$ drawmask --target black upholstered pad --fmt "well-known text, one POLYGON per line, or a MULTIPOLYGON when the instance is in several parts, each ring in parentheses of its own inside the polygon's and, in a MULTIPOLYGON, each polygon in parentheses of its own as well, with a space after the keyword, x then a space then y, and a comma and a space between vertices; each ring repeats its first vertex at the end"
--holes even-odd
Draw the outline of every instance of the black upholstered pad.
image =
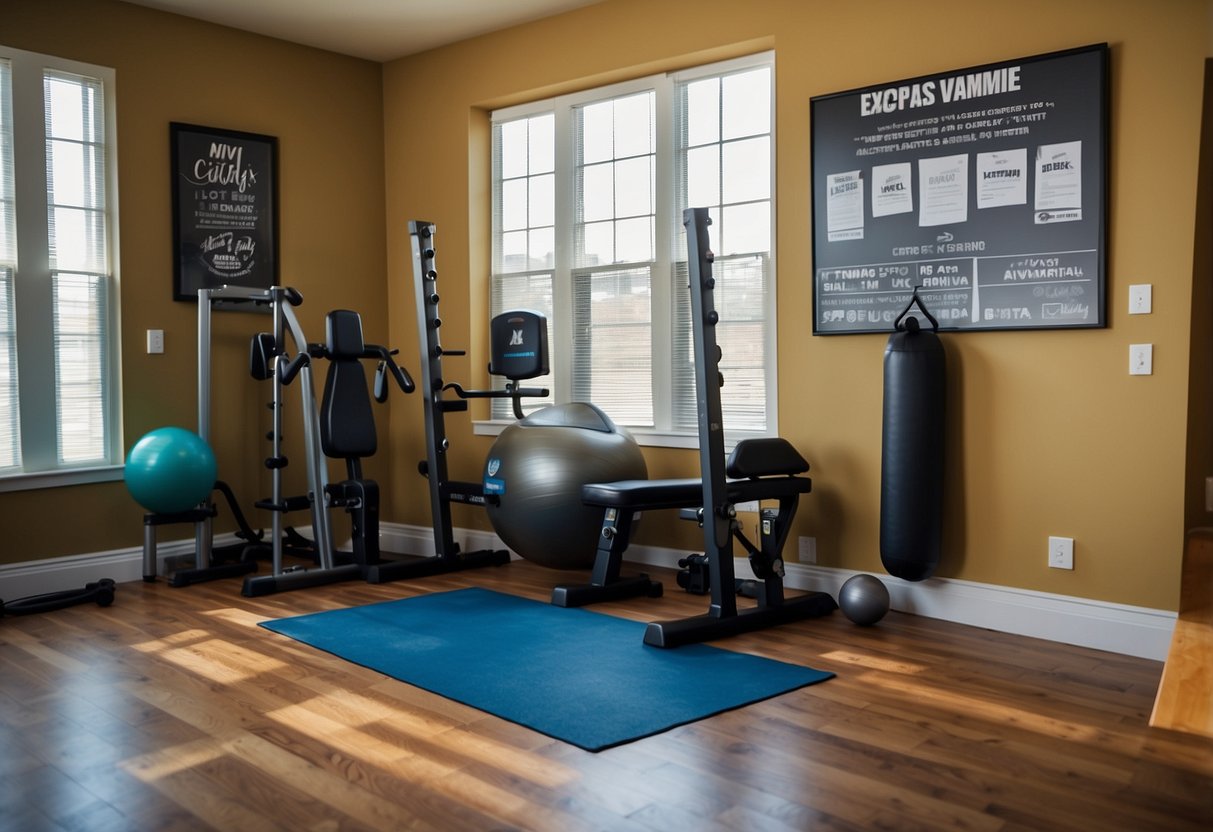
MULTIPOLYGON (((587 505, 629 509, 637 511, 694 507, 703 503, 703 481, 697 478, 657 480, 627 480, 609 483, 583 484, 581 491, 582 502, 587 505)), ((763 479, 732 480, 727 483, 729 499, 733 504, 768 499, 777 499, 811 492, 811 479, 804 477, 772 477, 763 479)))

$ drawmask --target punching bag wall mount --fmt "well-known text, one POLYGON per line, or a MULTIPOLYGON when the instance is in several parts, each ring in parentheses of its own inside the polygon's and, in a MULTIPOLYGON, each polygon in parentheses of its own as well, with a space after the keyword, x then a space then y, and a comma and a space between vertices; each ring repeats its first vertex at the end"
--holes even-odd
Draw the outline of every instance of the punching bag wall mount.
POLYGON ((946 392, 946 363, 944 349, 937 334, 938 322, 924 306, 916 286, 910 302, 897 318, 884 352, 884 381, 880 523, 881 560, 888 573, 911 582, 930 578, 940 558, 942 533, 946 392), (917 317, 909 314, 916 305, 932 328, 924 328, 917 317))

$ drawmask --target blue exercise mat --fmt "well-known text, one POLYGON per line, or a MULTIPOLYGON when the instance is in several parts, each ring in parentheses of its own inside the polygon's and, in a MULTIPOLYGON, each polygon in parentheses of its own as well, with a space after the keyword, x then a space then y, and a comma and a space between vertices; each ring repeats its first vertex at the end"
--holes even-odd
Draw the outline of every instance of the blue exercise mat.
POLYGON ((602 750, 831 678, 834 674, 700 644, 665 650, 642 644, 646 624, 579 609, 568 609, 483 589, 466 589, 264 622, 262 626, 368 668, 591 751, 602 750))

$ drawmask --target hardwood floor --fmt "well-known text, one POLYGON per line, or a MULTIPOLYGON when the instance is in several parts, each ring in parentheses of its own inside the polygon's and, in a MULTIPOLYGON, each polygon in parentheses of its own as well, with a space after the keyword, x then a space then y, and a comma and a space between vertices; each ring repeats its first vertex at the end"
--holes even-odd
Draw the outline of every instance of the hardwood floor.
MULTIPOLYGON (((616 830, 974 829, 979 830, 1203 830, 1213 829, 1213 740, 1146 726, 1162 664, 894 613, 871 629, 852 626, 841 614, 721 642, 732 649, 834 671, 838 678, 600 753, 589 753, 329 656, 255 626, 260 620, 474 585, 544 600, 554 584, 577 577, 517 561, 505 567, 389 585, 344 584, 254 599, 241 598, 238 579, 181 589, 140 583, 120 584, 114 605, 0 620, 0 829, 7 830, 616 830)), ((671 573, 654 570, 666 583, 667 597, 598 605, 598 611, 645 620, 700 613, 707 603, 678 589, 671 573)))

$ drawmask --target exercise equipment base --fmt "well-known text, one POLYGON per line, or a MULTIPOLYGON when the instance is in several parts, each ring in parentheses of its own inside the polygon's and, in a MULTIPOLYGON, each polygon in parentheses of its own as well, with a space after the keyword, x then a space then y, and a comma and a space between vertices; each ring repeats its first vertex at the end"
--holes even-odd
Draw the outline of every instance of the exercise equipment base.
POLYGON ((313 587, 363 578, 363 571, 358 564, 347 564, 330 568, 300 569, 275 575, 271 574, 246 577, 242 589, 242 596, 247 597, 260 597, 280 592, 313 587))
MULTIPOLYGON (((245 575, 256 571, 258 567, 256 562, 251 560, 228 563, 218 563, 207 567, 183 569, 174 572, 168 582, 169 587, 180 588, 189 586, 199 583, 245 575)), ((145 582, 151 582, 155 580, 155 576, 148 576, 144 575, 145 582)))
POLYGON ((709 614, 676 620, 648 623, 644 637, 644 643, 655 647, 668 648, 718 639, 805 619, 823 616, 837 609, 835 601, 827 593, 813 592, 802 596, 786 599, 780 605, 750 609, 727 617, 716 617, 709 614))
POLYGON ((584 606, 597 603, 639 597, 660 598, 663 594, 663 586, 660 582, 652 580, 645 573, 632 577, 622 578, 607 584, 560 585, 553 589, 550 603, 556 606, 568 608, 584 606))
POLYGON ((481 550, 450 556, 435 556, 412 560, 389 561, 368 566, 365 573, 366 580, 374 584, 425 577, 489 566, 500 566, 510 562, 510 553, 506 550, 481 550))

